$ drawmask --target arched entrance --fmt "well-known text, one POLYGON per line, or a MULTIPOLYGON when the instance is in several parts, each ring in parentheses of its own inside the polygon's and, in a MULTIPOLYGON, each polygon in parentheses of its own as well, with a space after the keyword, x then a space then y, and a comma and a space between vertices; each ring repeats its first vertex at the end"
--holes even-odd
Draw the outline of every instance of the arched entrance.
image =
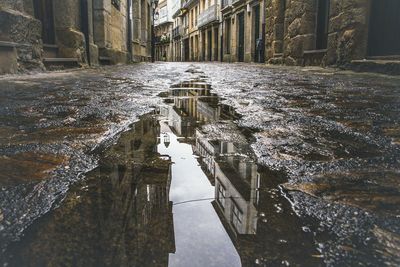
POLYGON ((372 0, 369 25, 369 29, 368 52, 369 56, 387 56, 400 55, 400 0, 372 0))

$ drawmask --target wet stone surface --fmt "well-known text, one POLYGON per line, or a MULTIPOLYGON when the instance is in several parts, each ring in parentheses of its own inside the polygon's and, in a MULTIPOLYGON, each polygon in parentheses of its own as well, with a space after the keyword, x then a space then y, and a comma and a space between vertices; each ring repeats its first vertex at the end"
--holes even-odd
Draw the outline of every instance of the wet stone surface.
POLYGON ((43 74, 38 77, 13 78, 1 80, 0 175, 0 213, 1 263, 6 266, 357 266, 391 266, 400 264, 399 161, 399 138, 400 80, 396 78, 309 70, 270 68, 254 65, 159 63, 63 73, 43 74))

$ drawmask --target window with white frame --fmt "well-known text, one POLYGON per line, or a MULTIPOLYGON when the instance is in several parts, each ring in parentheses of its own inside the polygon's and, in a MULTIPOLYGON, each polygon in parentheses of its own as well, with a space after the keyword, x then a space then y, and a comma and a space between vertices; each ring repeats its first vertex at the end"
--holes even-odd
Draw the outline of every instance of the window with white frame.
POLYGON ((232 208, 231 221, 236 230, 239 231, 242 225, 243 217, 243 213, 239 208, 237 204, 233 201, 232 202, 232 208))
POLYGON ((222 184, 219 183, 217 189, 217 199, 219 203, 222 207, 223 208, 225 208, 226 195, 226 191, 222 184))

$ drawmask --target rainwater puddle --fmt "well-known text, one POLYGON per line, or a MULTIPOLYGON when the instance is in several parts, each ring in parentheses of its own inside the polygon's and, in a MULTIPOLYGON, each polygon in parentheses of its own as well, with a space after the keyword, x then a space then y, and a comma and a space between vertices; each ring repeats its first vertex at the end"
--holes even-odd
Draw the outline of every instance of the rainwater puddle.
POLYGON ((314 235, 310 229, 313 222, 297 216, 278 186, 286 178, 280 173, 271 171, 256 164, 244 133, 231 122, 240 117, 231 107, 221 104, 219 98, 209 90, 211 86, 200 81, 173 85, 168 92, 161 94, 164 100, 156 112, 144 116, 122 135, 116 143, 100 155, 100 166, 88 174, 85 180, 73 186, 60 206, 38 220, 27 230, 21 240, 12 244, 5 253, 8 266, 207 266, 287 266, 291 265, 320 266, 323 260, 315 245, 314 235), (202 126, 229 128, 231 134, 211 135, 202 126))

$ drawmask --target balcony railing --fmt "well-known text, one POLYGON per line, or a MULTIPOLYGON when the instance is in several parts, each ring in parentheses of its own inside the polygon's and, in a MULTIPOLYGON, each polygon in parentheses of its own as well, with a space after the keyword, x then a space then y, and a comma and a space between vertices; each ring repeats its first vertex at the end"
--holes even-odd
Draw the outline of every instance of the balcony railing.
POLYGON ((232 5, 232 1, 237 1, 235 0, 221 0, 221 9, 222 9, 224 8, 232 5))
POLYGON ((201 13, 200 14, 198 17, 198 27, 201 27, 210 23, 214 21, 218 20, 218 5, 216 4, 211 6, 210 7, 201 13))

